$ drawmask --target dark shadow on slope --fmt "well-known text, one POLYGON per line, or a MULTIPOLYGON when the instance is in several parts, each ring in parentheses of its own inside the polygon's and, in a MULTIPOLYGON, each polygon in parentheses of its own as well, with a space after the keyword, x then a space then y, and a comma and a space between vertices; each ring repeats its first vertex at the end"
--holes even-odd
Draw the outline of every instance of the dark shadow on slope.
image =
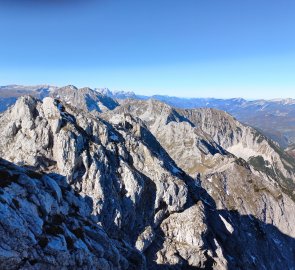
POLYGON ((171 115, 170 113, 165 124, 167 125, 168 124, 171 122, 185 122, 189 124, 193 127, 196 127, 194 123, 192 123, 189 119, 184 116, 180 114, 173 108, 171 108, 171 115))
MULTIPOLYGON (((271 269, 275 270, 284 269, 292 269, 295 264, 295 239, 283 233, 275 226, 263 222, 252 215, 240 215, 237 211, 227 210, 218 210, 214 200, 203 188, 199 187, 198 193, 205 206, 206 221, 209 229, 208 234, 203 236, 204 243, 204 250, 210 249, 215 257, 220 250, 228 263, 227 269, 232 270, 250 270, 271 269)), ((186 261, 181 258, 180 254, 176 254, 180 259, 181 263, 175 265, 167 264, 156 264, 156 253, 163 249, 164 234, 160 227, 157 230, 157 237, 154 243, 145 252, 148 264, 148 269, 163 270, 208 269, 213 269, 213 265, 217 262, 206 253, 207 261, 204 266, 189 266, 186 261)))
MULTIPOLYGON (((43 220, 42 233, 36 236, 37 243, 27 243, 32 250, 40 248, 43 250, 46 249, 50 241, 55 237, 63 236, 66 242, 67 250, 60 251, 66 253, 68 250, 69 254, 64 256, 73 256, 74 259, 78 249, 76 245, 81 246, 77 241, 82 241, 84 246, 98 259, 102 258, 102 254, 105 253, 107 257, 112 255, 107 253, 111 251, 110 245, 103 231, 104 228, 97 224, 97 216, 92 214, 94 207, 92 198, 88 196, 82 196, 67 183, 66 177, 55 173, 46 174, 37 172, 26 167, 21 167, 0 158, 0 195, 5 194, 6 188, 10 188, 12 185, 24 187, 27 191, 27 197, 21 199, 35 204, 32 194, 37 191, 31 191, 30 188, 36 185, 42 189, 42 193, 46 190, 56 200, 58 207, 62 207, 61 202, 65 201, 70 204, 66 215, 56 211, 55 205, 53 210, 46 210, 46 208, 38 206, 38 216, 43 220), (61 192, 49 181, 49 178, 57 183, 61 192), (102 253, 101 248, 105 249, 102 253)), ((129 261, 129 269, 135 270, 143 268, 145 263, 143 256, 127 242, 125 242, 118 234, 116 238, 117 243, 116 246, 122 255, 129 261)), ((16 263, 10 268, 6 264, 5 269, 13 269, 24 267, 28 269, 35 267, 39 269, 45 269, 45 267, 55 267, 52 261, 36 261, 33 257, 35 253, 29 254, 16 263)), ((13 206, 9 206, 18 211, 22 205, 17 196, 12 198, 13 206)), ((0 257, 0 269, 5 263, 5 257, 0 257)), ((92 269, 85 265, 79 265, 84 269, 92 269)), ((115 259, 109 258, 111 262, 116 264, 115 259)), ((2 199, 1 203, 6 203, 2 199)), ((12 240, 15 235, 11 235, 12 240)), ((1 232, 3 227, 0 226, 1 232)), ((35 222, 33 218, 31 222, 35 222)))
MULTIPOLYGON (((228 269, 232 270, 241 269, 263 269, 263 265, 267 269, 292 269, 291 266, 295 264, 295 239, 284 234, 271 224, 266 224, 253 216, 240 215, 237 211, 217 210, 215 203, 211 196, 202 188, 196 186, 194 180, 189 177, 184 177, 190 187, 190 199, 186 207, 186 209, 192 206, 198 198, 202 200, 205 206, 205 212, 209 230, 208 234, 203 236, 205 244, 204 249, 211 249, 214 255, 218 252, 218 248, 214 239, 216 239, 221 248, 222 252, 228 263, 228 269), (233 231, 231 234, 228 223, 232 227, 233 231)), ((102 230, 95 223, 98 217, 91 214, 93 207, 93 201, 89 196, 81 197, 78 192, 74 191, 72 187, 66 183, 65 177, 57 174, 47 175, 56 181, 61 189, 63 198, 67 197, 71 194, 88 205, 89 209, 89 214, 85 219, 85 214, 81 213, 80 205, 75 203, 70 206, 70 211, 69 216, 57 215, 42 217, 47 220, 44 224, 44 235, 38 240, 40 245, 45 247, 47 244, 46 237, 49 235, 55 235, 62 234, 64 225, 70 226, 70 220, 78 219, 83 226, 71 228, 72 233, 77 237, 83 241, 88 229, 94 230, 102 230)), ((201 268, 189 266, 184 260, 179 264, 175 265, 159 265, 155 263, 155 255, 162 247, 164 234, 159 226, 156 230, 157 236, 153 244, 146 250, 145 254, 147 258, 148 269, 172 270, 189 269, 212 269, 213 265, 216 262, 208 256, 207 263, 201 268)), ((128 260, 132 263, 129 269, 138 269, 143 262, 140 253, 131 249, 129 245, 134 245, 134 240, 140 233, 143 227, 152 221, 149 213, 146 222, 139 224, 141 228, 133 232, 134 237, 129 244, 123 241, 121 234, 117 231, 112 233, 112 238, 116 239, 124 246, 129 246, 122 251, 128 260)), ((18 173, 15 165, 1 160, 0 172, 1 188, 5 188, 11 184, 18 181, 18 173)), ((23 168, 23 173, 39 182, 43 174, 23 168)), ((71 239, 67 239, 67 244, 70 251, 74 252, 73 244, 71 239)), ((129 232, 134 228, 128 228, 128 222, 125 222, 125 233, 129 232)), ((143 197, 143 204, 148 200, 154 200, 147 194, 148 197, 143 197)), ((148 194, 151 190, 145 190, 148 194)), ((128 220, 127 216, 123 218, 128 220)), ((145 216, 144 209, 142 209, 145 216)))
MULTIPOLYGON (((177 166, 153 135, 145 127, 140 127, 140 137, 142 142, 147 145, 152 152, 156 156, 163 162, 163 166, 171 171, 173 167, 177 168, 179 172, 177 174, 188 186, 190 191, 189 198, 184 210, 189 208, 201 199, 205 206, 205 214, 209 230, 208 234, 204 236, 205 248, 212 250, 214 257, 220 249, 223 253, 228 262, 228 270, 245 269, 263 269, 263 265, 268 269, 278 269, 282 266, 286 269, 290 269, 291 265, 295 263, 295 239, 286 235, 281 232, 274 226, 263 222, 252 216, 245 216, 241 215, 236 211, 222 210, 218 210, 212 197, 208 194, 206 190, 197 185, 196 181, 187 175, 180 169, 177 166), (229 233, 227 221, 233 229, 233 233, 229 233), (270 256, 275 256, 274 260, 270 260, 270 256), (219 250, 215 240, 215 238, 220 247, 219 250), (289 247, 284 251, 282 247, 289 247)), ((159 265, 155 264, 155 255, 163 247, 163 232, 159 226, 155 228, 157 236, 154 242, 145 252, 147 259, 149 269, 199 269, 187 265, 185 261, 179 265, 159 265)), ((152 224, 152 216, 149 215, 145 224, 141 224, 140 228, 133 236, 133 242, 140 234, 146 225, 152 224)), ((215 262, 206 252, 207 261, 202 269, 212 269, 215 262)), ((143 203, 151 202, 155 197, 155 187, 151 191, 151 197, 147 197, 143 199, 143 203)), ((148 185, 154 185, 153 181, 137 171, 148 185)), ((129 154, 129 164, 133 164, 132 158, 129 154)), ((124 129, 132 128, 131 124, 124 127, 124 129)), ((168 207, 164 204, 160 204, 160 208, 168 207)), ((247 167, 247 163, 241 163, 241 165, 247 167)), ((153 207, 154 200, 149 207, 153 207)), ((131 228, 127 226, 127 233, 131 228)), ((112 152, 109 156, 114 156, 112 152)), ((161 210, 152 208, 156 211, 161 210)), ((134 166, 132 170, 136 171, 134 166)), ((168 219, 168 216, 163 217, 168 219)))
POLYGON ((127 241, 133 245, 134 245, 138 237, 144 230, 147 226, 151 225, 155 211, 156 189, 155 183, 148 177, 136 169, 133 165, 132 157, 128 154, 125 161, 132 172, 135 180, 140 188, 142 188, 141 195, 136 197, 134 201, 130 198, 124 184, 124 180, 120 174, 120 159, 123 159, 119 155, 116 148, 115 151, 116 155, 105 148, 105 151, 109 161, 112 165, 112 168, 103 168, 101 174, 105 175, 101 180, 105 182, 101 184, 104 194, 112 194, 112 198, 106 198, 106 200, 103 204, 102 213, 106 213, 104 217, 98 219, 103 222, 109 233, 113 238, 127 241), (110 213, 110 209, 117 210, 122 214, 122 221, 120 225, 114 223, 114 218, 116 213, 110 213), (114 200, 118 207, 119 208, 114 209, 114 200))

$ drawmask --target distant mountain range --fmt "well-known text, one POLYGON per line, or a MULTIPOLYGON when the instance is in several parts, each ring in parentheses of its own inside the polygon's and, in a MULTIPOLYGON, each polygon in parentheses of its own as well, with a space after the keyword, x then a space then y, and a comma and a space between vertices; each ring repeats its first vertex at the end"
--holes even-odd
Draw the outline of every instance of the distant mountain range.
MULTIPOLYGON (((252 100, 247 100, 240 98, 225 99, 207 98, 185 98, 160 95, 148 96, 138 95, 133 92, 117 91, 112 91, 107 88, 96 88, 94 90, 103 96, 107 96, 117 100, 132 99, 146 100, 152 98, 163 102, 171 106, 184 109, 203 108, 213 108, 225 111, 232 115, 240 121, 258 129, 270 138, 279 143, 281 147, 286 148, 295 144, 295 99, 252 100)), ((46 85, 30 86, 11 85, 0 87, 0 112, 15 103, 16 99, 20 96, 25 95, 31 95, 41 99, 52 94, 58 87, 46 85)))

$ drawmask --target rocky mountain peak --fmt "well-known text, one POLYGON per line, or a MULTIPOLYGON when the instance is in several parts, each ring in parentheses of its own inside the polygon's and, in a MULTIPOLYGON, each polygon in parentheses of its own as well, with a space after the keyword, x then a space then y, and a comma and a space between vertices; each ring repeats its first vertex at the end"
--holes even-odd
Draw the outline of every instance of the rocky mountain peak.
MULTIPOLYGON (((88 96, 99 105, 103 104, 103 96, 90 89, 75 90, 66 87, 53 93, 57 98, 47 97, 42 101, 32 97, 21 97, 16 104, 0 115, 0 225, 0 266, 4 269, 28 269, 60 268, 135 269, 276 269, 280 267, 291 269, 295 262, 294 253, 294 202, 281 186, 264 172, 256 170, 247 160, 236 157, 227 150, 228 143, 245 139, 239 132, 249 129, 240 124, 231 119, 226 123, 226 115, 219 116, 217 111, 201 111, 191 112, 178 110, 156 101, 139 102, 131 101, 96 114, 86 105, 88 96), (226 136, 232 128, 233 139, 218 142, 214 135, 217 131, 226 136), (271 255, 277 257, 276 261, 265 260, 271 255)), ((251 129, 247 134, 246 140, 252 140, 251 129)))
POLYGON ((75 87, 69 86, 70 87, 65 87, 57 89, 51 93, 52 97, 59 99, 66 103, 71 105, 76 108, 88 111, 101 112, 114 109, 118 104, 116 101, 109 97, 87 87, 79 89, 75 87))

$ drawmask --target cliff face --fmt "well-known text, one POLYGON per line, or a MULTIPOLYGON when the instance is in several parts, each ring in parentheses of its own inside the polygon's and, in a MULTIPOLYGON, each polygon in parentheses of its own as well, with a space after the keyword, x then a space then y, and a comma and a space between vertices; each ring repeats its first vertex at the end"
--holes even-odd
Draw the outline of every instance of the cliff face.
POLYGON ((70 269, 76 268, 85 269, 143 269, 143 257, 135 249, 121 241, 116 241, 108 236, 102 226, 97 224, 93 212, 93 203, 90 197, 79 195, 65 180, 62 176, 55 174, 42 174, 25 168, 21 168, 0 158, 1 191, 0 196, 0 269, 70 269))
POLYGON ((279 185, 264 172, 259 172, 252 166, 227 151, 228 145, 219 142, 192 119, 170 107, 153 107, 149 110, 141 104, 136 111, 130 107, 123 105, 117 109, 100 114, 89 113, 87 108, 46 97, 43 102, 31 97, 21 97, 13 107, 0 115, 0 157, 18 165, 2 160, 0 180, 1 226, 0 259, 1 267, 8 269, 80 268, 115 269, 195 269, 278 269, 278 266, 291 270, 294 263, 294 203, 279 185), (270 256, 276 257, 275 261, 269 260, 270 256))
POLYGON ((295 162, 293 158, 285 152, 279 148, 277 144, 267 138, 256 130, 240 123, 227 113, 213 109, 203 109, 185 110, 175 109, 165 104, 155 100, 142 101, 134 100, 126 100, 122 105, 111 112, 105 114, 108 120, 115 113, 124 113, 128 112, 139 118, 144 122, 177 164, 189 174, 194 177, 199 173, 203 173, 211 168, 217 168, 222 164, 223 160, 229 158, 234 155, 247 161, 254 171, 264 175, 272 182, 279 185, 288 195, 294 199, 295 181, 295 162))
POLYGON ((165 149, 180 167, 198 181, 200 186, 204 188, 214 200, 218 209, 235 211, 243 215, 253 215, 266 224, 274 224, 283 232, 293 237, 295 232, 293 228, 294 216, 292 206, 294 202, 294 160, 279 149, 277 145, 254 129, 243 125, 226 113, 212 109, 181 110, 173 108, 163 103, 153 100, 144 101, 128 100, 112 112, 106 112, 105 117, 111 121, 115 118, 114 114, 130 113, 143 121, 165 149))

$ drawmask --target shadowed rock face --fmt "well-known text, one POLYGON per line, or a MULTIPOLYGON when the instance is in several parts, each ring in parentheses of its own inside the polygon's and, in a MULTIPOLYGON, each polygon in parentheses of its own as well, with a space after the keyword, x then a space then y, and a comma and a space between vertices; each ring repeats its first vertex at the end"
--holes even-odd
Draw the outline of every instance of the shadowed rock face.
POLYGON ((256 171, 246 162, 229 153, 209 135, 180 113, 167 107, 161 109, 161 114, 167 113, 167 117, 147 120, 135 118, 132 111, 116 111, 102 114, 103 119, 94 114, 51 98, 45 98, 43 102, 31 97, 24 97, 19 99, 15 105, 0 116, 0 156, 22 167, 18 167, 6 161, 0 160, 0 204, 1 210, 0 259, 1 267, 8 269, 80 268, 115 269, 279 269, 291 269, 295 263, 294 252, 294 233, 292 215, 295 203, 278 187, 273 186, 264 174, 256 171), (175 134, 189 134, 193 131, 194 149, 198 152, 187 158, 196 157, 201 165, 202 160, 216 159, 211 166, 207 165, 201 174, 193 178, 187 174, 173 154, 158 134, 165 136, 165 129, 157 129, 168 125, 175 134))
POLYGON ((125 243, 109 238, 103 228, 95 222, 96 218, 92 215, 93 201, 89 196, 81 196, 68 185, 64 176, 53 174, 41 174, 26 168, 22 168, 4 160, 0 159, 0 238, 0 269, 71 269, 75 268, 86 269, 141 269, 145 266, 142 255, 133 248, 125 243))
MULTIPOLYGON (((240 123, 227 113, 213 109, 204 109, 184 110, 172 108, 168 105, 155 100, 142 101, 134 100, 126 100, 121 106, 112 111, 105 113, 105 117, 111 121, 116 117, 114 115, 128 112, 142 120, 177 164, 181 168, 193 177, 202 176, 200 179, 211 179, 211 174, 219 173, 224 173, 226 178, 237 177, 233 185, 241 186, 244 181, 243 177, 239 177, 240 173, 240 166, 233 166, 234 163, 238 164, 248 162, 247 165, 251 169, 253 177, 263 179, 263 183, 278 194, 283 190, 289 197, 294 200, 295 182, 295 163, 291 156, 285 153, 273 142, 261 134, 256 130, 240 123)), ((243 192, 235 192, 240 197, 243 192)), ((214 188, 217 183, 211 184, 214 188)))
POLYGON ((286 155, 273 143, 254 129, 241 124, 229 115, 221 111, 209 109, 187 110, 179 110, 154 100, 143 101, 129 100, 113 111, 105 113, 104 117, 112 122, 120 115, 128 112, 144 121, 154 135, 174 160, 179 167, 198 180, 214 200, 218 209, 224 209, 234 211, 244 215, 252 215, 269 224, 275 224, 282 232, 294 237, 295 233, 293 228, 294 218, 293 206, 294 202, 294 163, 290 157, 286 155), (257 164, 256 160, 261 158, 262 162, 257 164))

